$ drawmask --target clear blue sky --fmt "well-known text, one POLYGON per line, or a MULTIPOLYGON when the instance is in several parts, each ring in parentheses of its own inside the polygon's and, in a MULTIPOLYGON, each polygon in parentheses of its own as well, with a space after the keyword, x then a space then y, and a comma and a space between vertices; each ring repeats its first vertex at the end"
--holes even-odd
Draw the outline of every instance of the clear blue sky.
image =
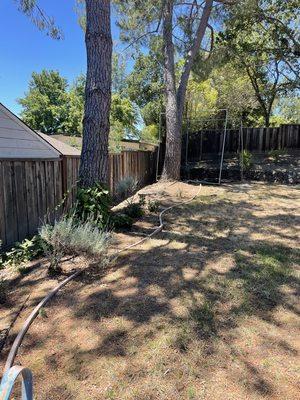
MULTIPOLYGON (((77 16, 74 10, 75 6, 75 0, 40 0, 39 4, 49 15, 54 17, 57 25, 62 29, 65 39, 58 41, 50 38, 36 28, 29 18, 18 11, 16 2, 12 0, 0 0, 0 102, 16 113, 20 113, 20 107, 16 101, 17 97, 22 97, 27 88, 32 72, 44 69, 56 69, 71 82, 78 75, 86 70, 86 57, 83 33, 77 22, 77 16)), ((113 21, 112 28, 114 43, 118 43, 119 32, 113 21)))

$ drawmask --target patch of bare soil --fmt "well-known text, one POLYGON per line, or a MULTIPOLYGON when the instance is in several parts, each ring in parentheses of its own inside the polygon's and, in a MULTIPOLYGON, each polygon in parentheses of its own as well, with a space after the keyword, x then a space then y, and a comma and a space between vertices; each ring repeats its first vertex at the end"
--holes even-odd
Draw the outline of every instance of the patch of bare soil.
MULTIPOLYGON (((296 187, 255 183, 202 188, 198 197, 192 202, 171 210, 165 217, 166 225, 164 231, 152 239, 122 254, 115 264, 88 273, 67 285, 51 302, 30 328, 16 361, 32 369, 35 383, 35 396, 36 400, 87 399, 149 400, 154 399, 212 399, 216 400, 267 399, 299 399, 299 326, 299 258, 299 233, 300 205, 299 192, 296 187)), ((172 185, 152 185, 142 191, 145 196, 158 201, 161 208, 187 199, 197 192, 198 186, 179 183, 172 185)), ((158 224, 157 216, 148 213, 143 220, 136 223, 131 232, 114 234, 114 249, 121 248, 141 238, 158 224)), ((18 320, 14 329, 14 334, 30 310, 26 309, 18 320)))

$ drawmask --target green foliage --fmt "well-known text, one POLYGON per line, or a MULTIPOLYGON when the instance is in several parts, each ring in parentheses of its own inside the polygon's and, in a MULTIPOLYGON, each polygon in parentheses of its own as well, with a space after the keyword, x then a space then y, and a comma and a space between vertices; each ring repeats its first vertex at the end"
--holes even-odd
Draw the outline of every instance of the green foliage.
POLYGON ((46 311, 45 308, 41 307, 43 308, 40 308, 39 312, 39 316, 44 319, 45 318, 49 317, 48 316, 46 311))
POLYGON ((112 58, 112 91, 113 93, 117 93, 121 95, 125 92, 127 87, 126 78, 126 66, 124 58, 118 53, 113 53, 112 58))
POLYGON ((247 150, 243 150, 243 152, 241 154, 241 165, 242 165, 244 170, 249 170, 251 168, 252 164, 252 154, 247 150))
POLYGON ((33 72, 29 86, 29 91, 26 93, 24 98, 18 99, 18 101, 23 108, 21 115, 23 120, 31 127, 34 129, 40 130, 46 133, 51 133, 59 131, 64 131, 64 124, 67 114, 67 83, 66 79, 61 77, 58 71, 52 71, 43 70, 39 73, 33 72))
POLYGON ((279 162, 280 161, 280 157, 286 154, 286 150, 282 149, 276 149, 278 150, 273 150, 269 151, 268 156, 274 160, 275 162, 279 162))
POLYGON ((111 200, 109 190, 105 188, 100 184, 96 184, 95 186, 88 188, 78 188, 77 195, 77 200, 75 210, 75 216, 79 219, 83 221, 92 221, 100 227, 106 226, 110 214, 111 200))
POLYGON ((63 217, 52 226, 47 224, 41 227, 39 233, 42 238, 52 250, 46 253, 49 259, 50 263, 49 271, 55 273, 60 272, 61 269, 60 264, 61 259, 66 255, 84 255, 90 258, 99 259, 103 257, 110 237, 109 233, 102 230, 95 226, 94 220, 81 221, 73 216, 69 217, 63 217))
POLYGON ((130 218, 135 219, 141 218, 144 214, 143 208, 141 203, 130 203, 124 210, 125 214, 130 217, 130 218))
POLYGON ((37 258, 44 254, 45 244, 42 239, 39 235, 35 235, 32 239, 25 239, 20 243, 16 243, 14 247, 9 251, 3 254, 2 255, 2 261, 0 264, 4 267, 9 266, 13 266, 17 267, 20 273, 26 272, 22 266, 22 264, 37 258))
POLYGON ((126 80, 127 87, 126 92, 129 98, 140 107, 142 115, 145 125, 158 125, 161 111, 163 111, 163 85, 162 53, 162 44, 160 38, 152 38, 150 45, 148 54, 138 54, 132 71, 128 76, 126 80))
MULTIPOLYGON (((85 83, 85 75, 79 75, 70 87, 66 79, 60 76, 59 71, 50 71, 44 70, 40 73, 33 72, 28 91, 23 98, 18 100, 23 108, 21 115, 23 120, 32 128, 47 133, 65 133, 78 136, 82 134, 82 124, 84 109, 85 83)), ((125 137, 130 135, 137 136, 136 124, 138 123, 139 114, 137 109, 133 102, 128 98, 124 96, 120 93, 112 94, 111 111, 111 121, 110 144, 112 149, 117 149, 120 141, 125 137)), ((122 85, 124 90, 126 85, 122 85)))
POLYGON ((279 96, 294 92, 299 86, 298 80, 300 68, 299 59, 299 44, 296 39, 298 35, 295 20, 300 5, 295 1, 286 2, 283 7, 281 0, 272 0, 261 2, 243 0, 236 3, 230 10, 225 21, 225 31, 219 34, 219 40, 225 48, 229 57, 247 73, 257 98, 261 112, 265 119, 265 124, 269 126, 269 119, 276 100, 279 96))
POLYGON ((276 106, 277 106, 279 116, 280 116, 284 119, 284 123, 299 124, 300 124, 300 97, 292 96, 288 96, 290 97, 281 97, 278 102, 276 106))
POLYGON ((141 132, 140 139, 147 142, 152 143, 158 143, 159 135, 159 129, 158 125, 152 124, 144 127, 141 132))
POLYGON ((128 215, 124 213, 117 213, 113 214, 111 219, 112 225, 115 229, 130 229, 133 223, 133 218, 128 215))
POLYGON ((8 287, 7 283, 4 279, 0 278, 0 304, 4 304, 7 300, 8 294, 8 287))
POLYGON ((133 177, 129 176, 119 181, 116 186, 116 195, 118 200, 121 201, 133 195, 137 189, 138 185, 138 182, 133 177))
POLYGON ((147 207, 150 212, 156 213, 158 211, 159 207, 159 203, 157 201, 153 200, 149 200, 147 204, 147 207))
POLYGON ((65 131, 69 134, 76 135, 80 135, 82 132, 82 124, 84 108, 85 84, 85 75, 81 74, 76 78, 74 82, 71 86, 69 91, 67 94, 67 101, 68 105, 67 116, 63 126, 65 131))
POLYGON ((124 97, 117 93, 112 95, 111 108, 111 117, 113 121, 117 121, 121 123, 124 128, 130 128, 134 126, 137 122, 137 112, 132 102, 128 98, 124 97))
POLYGON ((18 9, 28 17, 29 17, 36 26, 40 31, 45 31, 47 35, 54 39, 58 40, 62 38, 62 33, 59 27, 57 27, 53 18, 47 15, 45 11, 37 4, 37 0, 15 0, 18 5, 18 9))

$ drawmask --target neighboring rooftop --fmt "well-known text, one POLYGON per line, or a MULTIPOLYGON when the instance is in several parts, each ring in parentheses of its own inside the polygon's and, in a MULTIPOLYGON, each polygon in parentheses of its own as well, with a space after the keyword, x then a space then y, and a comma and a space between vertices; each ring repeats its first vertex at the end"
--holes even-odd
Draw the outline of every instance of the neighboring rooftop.
POLYGON ((27 125, 0 102, 0 159, 55 159, 59 158, 60 154, 52 145, 27 125))
POLYGON ((77 137, 70 137, 62 135, 48 135, 44 133, 38 131, 37 134, 46 141, 53 147, 62 155, 67 156, 80 156, 81 152, 82 151, 78 148, 67 143, 67 141, 61 140, 61 138, 65 138, 80 139, 80 149, 81 147, 81 138, 77 137))
MULTIPOLYGON (((123 139, 119 144, 121 149, 126 151, 126 150, 130 151, 147 150, 155 150, 156 146, 155 144, 137 140, 138 139, 123 139)), ((79 155, 82 147, 82 137, 68 135, 60 134, 55 134, 53 135, 45 135, 48 139, 49 143, 51 143, 49 138, 54 139, 56 143, 58 141, 78 150, 79 155)), ((55 147, 59 150, 56 144, 55 147)))

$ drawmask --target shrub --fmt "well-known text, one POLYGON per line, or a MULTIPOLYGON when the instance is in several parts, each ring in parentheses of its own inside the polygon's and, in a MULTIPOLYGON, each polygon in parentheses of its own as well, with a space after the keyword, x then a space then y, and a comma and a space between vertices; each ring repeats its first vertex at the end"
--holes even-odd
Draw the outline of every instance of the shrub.
POLYGON ((279 149, 275 150, 271 150, 268 154, 269 157, 273 159, 274 159, 275 162, 278 162, 280 160, 280 156, 281 156, 286 154, 286 150, 282 149, 279 149))
POLYGON ((108 190, 99 184, 97 184, 90 188, 79 188, 77 194, 77 201, 74 214, 78 218, 83 221, 95 222, 99 227, 103 228, 107 224, 110 213, 111 202, 111 198, 108 190))
POLYGON ((114 228, 119 229, 130 229, 133 223, 133 219, 129 216, 123 213, 117 213, 113 215, 112 220, 112 224, 114 228))
POLYGON ((130 203, 124 210, 125 214, 131 218, 133 219, 142 217, 144 213, 141 203, 130 203))
POLYGON ((129 176, 118 182, 116 186, 116 195, 118 200, 121 201, 125 199, 126 198, 130 197, 134 194, 137 189, 138 185, 138 183, 133 177, 129 176))
POLYGON ((7 252, 2 255, 2 264, 4 267, 10 265, 14 266, 18 266, 18 270, 22 273, 25 269, 20 266, 24 263, 30 261, 43 255, 45 250, 45 244, 42 239, 39 235, 35 235, 32 239, 26 239, 19 243, 17 242, 11 250, 7 252))
POLYGON ((110 234, 102 230, 95 226, 93 221, 88 220, 84 221, 79 221, 72 216, 70 217, 63 217, 52 226, 50 225, 45 225, 41 227, 40 234, 44 241, 50 246, 51 250, 47 252, 50 263, 49 272, 60 272, 61 269, 59 264, 63 256, 70 254, 71 255, 84 255, 90 258, 94 258, 96 259, 104 255, 110 234))
POLYGON ((154 201, 149 200, 147 204, 147 209, 148 207, 149 212, 154 212, 154 213, 158 211, 159 207, 159 203, 157 201, 153 200, 154 201))
POLYGON ((242 165, 244 170, 249 170, 251 168, 252 164, 252 154, 247 150, 243 150, 243 152, 241 154, 241 165, 242 165))

